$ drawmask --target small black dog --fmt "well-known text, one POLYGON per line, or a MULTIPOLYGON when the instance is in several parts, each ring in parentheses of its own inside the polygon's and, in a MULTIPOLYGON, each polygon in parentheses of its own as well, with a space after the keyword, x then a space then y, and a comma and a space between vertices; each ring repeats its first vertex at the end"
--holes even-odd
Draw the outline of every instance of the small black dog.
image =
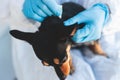
MULTIPOLYGON (((31 44, 34 50, 37 57, 42 61, 43 65, 50 66, 48 65, 53 66, 57 74, 60 79, 60 80, 64 80, 65 78, 69 73, 74 71, 74 69, 72 65, 72 60, 69 52, 71 44, 73 44, 73 40, 72 42, 71 37, 74 35, 71 33, 75 33, 74 29, 82 28, 85 24, 84 23, 79 25, 75 24, 68 27, 65 27, 63 23, 66 20, 74 16, 85 9, 81 6, 77 4, 70 2, 68 3, 61 4, 63 5, 63 12, 61 20, 60 18, 56 16, 52 16, 48 17, 42 22, 40 28, 39 26, 39 31, 38 31, 34 33, 20 32, 22 31, 14 30, 10 31, 11 35, 15 37, 16 38, 27 41, 28 42, 31 44)), ((97 48, 93 48, 96 46, 92 45, 93 51, 94 52, 100 53, 96 51, 97 48)))

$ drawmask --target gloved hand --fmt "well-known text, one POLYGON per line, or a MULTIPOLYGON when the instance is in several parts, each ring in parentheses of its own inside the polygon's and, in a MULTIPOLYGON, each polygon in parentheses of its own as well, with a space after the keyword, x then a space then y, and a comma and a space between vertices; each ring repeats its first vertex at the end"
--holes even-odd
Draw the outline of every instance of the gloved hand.
POLYGON ((43 22, 41 21, 43 21, 45 17, 53 15, 60 16, 62 15, 62 6, 58 5, 55 0, 25 0, 25 1, 23 5, 23 12, 26 17, 33 19, 37 21, 43 22))
POLYGON ((92 6, 92 7, 84 11, 79 13, 75 16, 71 18, 66 21, 64 21, 64 25, 67 26, 77 23, 79 24, 83 23, 87 24, 81 29, 78 29, 73 37, 72 36, 73 41, 75 41, 77 43, 85 42, 93 40, 96 40, 101 37, 101 33, 104 25, 107 21, 109 17, 109 11, 108 6, 107 6, 104 4, 99 3, 92 6))

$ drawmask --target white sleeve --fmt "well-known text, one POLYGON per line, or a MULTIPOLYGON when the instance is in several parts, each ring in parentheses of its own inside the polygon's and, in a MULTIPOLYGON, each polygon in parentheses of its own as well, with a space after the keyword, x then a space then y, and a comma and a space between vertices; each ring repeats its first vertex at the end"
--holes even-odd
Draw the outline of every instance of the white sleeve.
POLYGON ((8 31, 8 24, 9 20, 8 22, 9 18, 9 0, 4 0, 0 2, 0 37, 1 39, 6 32, 7 29, 8 31))
POLYGON ((11 0, 10 5, 10 28, 13 29, 18 29, 24 31, 32 31, 32 32, 37 30, 37 27, 41 24, 36 23, 35 21, 29 20, 25 17, 22 11, 24 0, 11 0))
POLYGON ((0 2, 0 18, 7 17, 9 14, 9 0, 4 0, 0 2))

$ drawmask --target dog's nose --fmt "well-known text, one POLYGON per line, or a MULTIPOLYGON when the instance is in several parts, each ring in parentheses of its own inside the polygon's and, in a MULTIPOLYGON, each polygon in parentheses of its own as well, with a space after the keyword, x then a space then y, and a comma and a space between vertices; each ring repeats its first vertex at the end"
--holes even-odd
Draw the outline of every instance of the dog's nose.
POLYGON ((69 60, 68 60, 62 64, 60 68, 62 72, 65 76, 69 75, 70 71, 70 67, 69 60))
POLYGON ((61 70, 60 67, 56 66, 54 66, 56 72, 60 80, 65 80, 66 77, 61 70))

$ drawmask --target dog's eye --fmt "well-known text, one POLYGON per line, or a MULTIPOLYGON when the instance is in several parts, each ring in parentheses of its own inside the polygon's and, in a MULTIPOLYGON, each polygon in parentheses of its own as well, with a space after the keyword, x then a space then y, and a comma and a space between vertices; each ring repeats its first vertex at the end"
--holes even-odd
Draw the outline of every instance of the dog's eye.
POLYGON ((66 55, 60 63, 60 60, 58 58, 54 58, 54 60, 53 58, 54 64, 61 66, 64 62, 66 62, 68 58, 67 57, 66 55))
POLYGON ((47 61, 42 61, 42 64, 45 66, 50 66, 49 63, 45 62, 47 61))

